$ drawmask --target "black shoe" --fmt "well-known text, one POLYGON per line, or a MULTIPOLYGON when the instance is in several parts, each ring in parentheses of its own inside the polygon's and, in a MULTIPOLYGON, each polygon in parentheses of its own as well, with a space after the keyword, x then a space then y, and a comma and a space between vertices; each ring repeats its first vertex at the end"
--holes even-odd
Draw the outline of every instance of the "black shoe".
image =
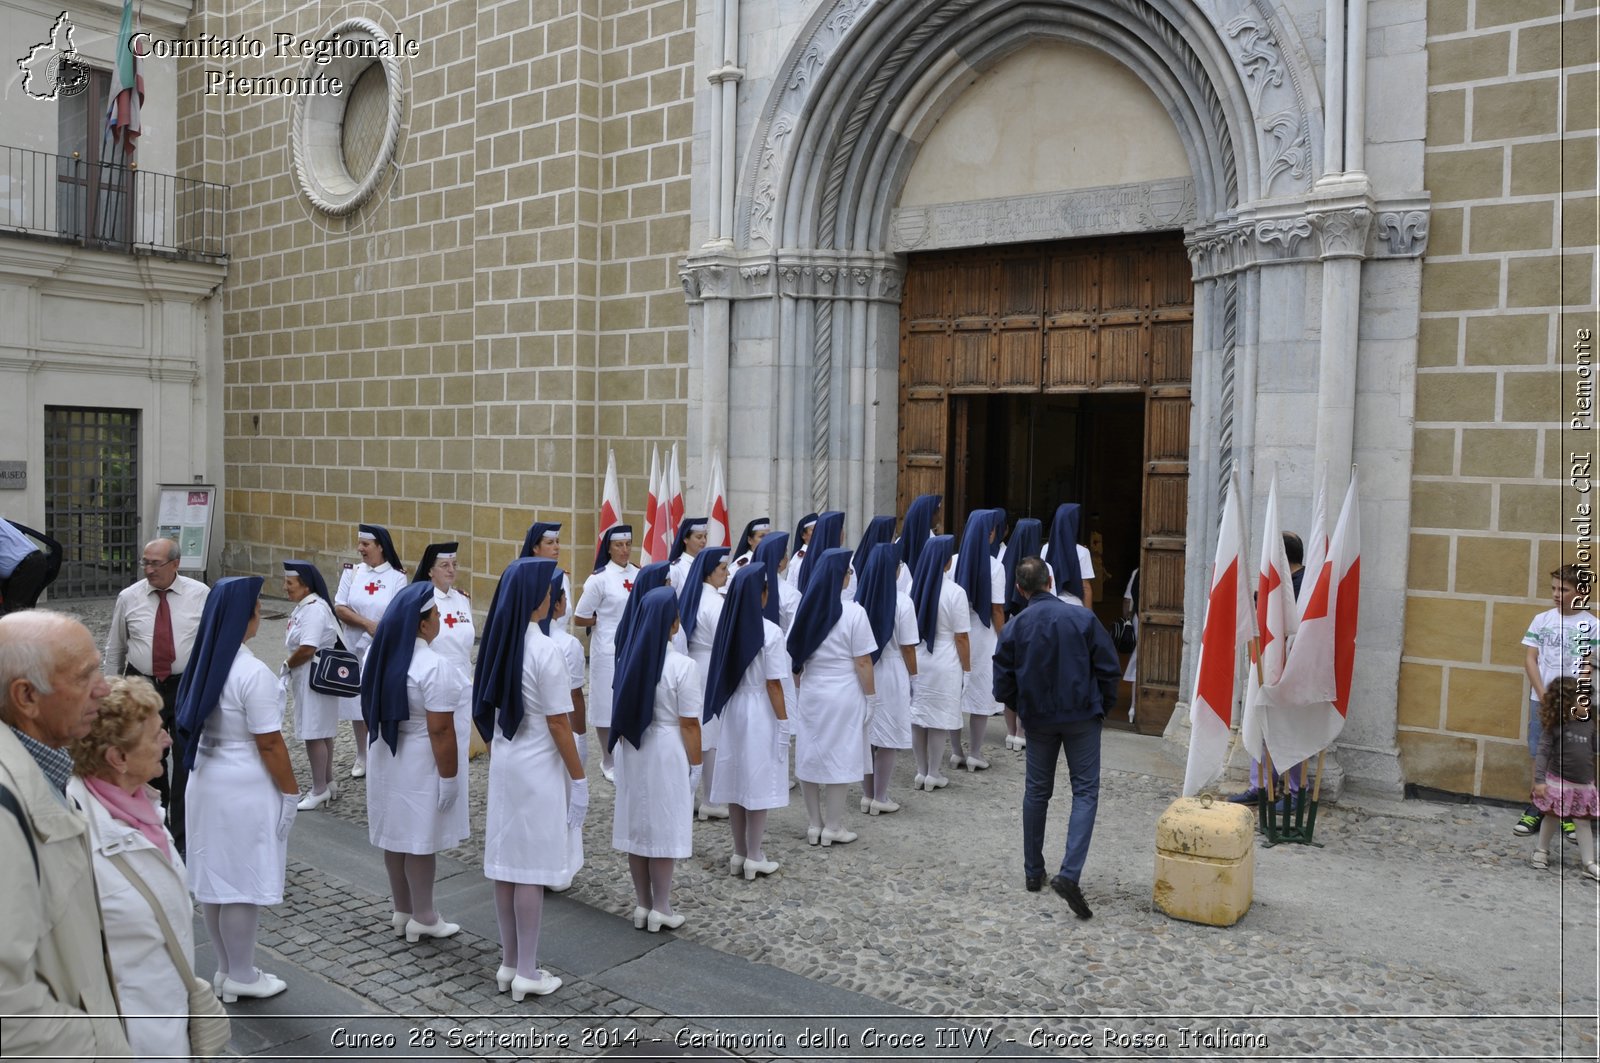
POLYGON ((1543 817, 1537 810, 1530 808, 1521 815, 1513 827, 1513 833, 1519 836, 1530 836, 1539 830, 1543 817))
POLYGON ((1092 913, 1077 883, 1060 875, 1051 877, 1050 883, 1053 890, 1064 899, 1077 917, 1085 920, 1091 918, 1092 913))
POLYGON ((1028 892, 1037 893, 1041 891, 1044 880, 1042 876, 1027 876, 1025 880, 1025 887, 1028 892))
POLYGON ((1263 790, 1259 787, 1253 787, 1238 794, 1232 795, 1227 798, 1228 802, 1254 806, 1258 804, 1263 795, 1263 790))

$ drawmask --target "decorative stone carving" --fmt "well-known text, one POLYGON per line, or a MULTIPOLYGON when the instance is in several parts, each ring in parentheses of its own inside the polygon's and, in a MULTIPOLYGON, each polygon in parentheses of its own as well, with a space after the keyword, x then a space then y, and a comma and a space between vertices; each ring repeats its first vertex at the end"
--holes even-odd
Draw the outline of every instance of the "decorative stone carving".
POLYGON ((1235 40, 1239 47, 1236 58, 1252 97, 1253 104, 1259 108, 1263 94, 1268 87, 1282 86, 1284 78, 1283 64, 1276 42, 1267 28, 1251 12, 1235 17, 1223 27, 1227 35, 1235 40))
POLYGON ((1312 234, 1312 227, 1308 219, 1304 217, 1258 221, 1255 230, 1255 235, 1263 254, 1268 253, 1267 244, 1278 244, 1280 258, 1294 258, 1298 245, 1312 234))
POLYGON ((1261 128, 1273 138, 1274 144, 1271 155, 1267 158, 1263 180, 1263 190, 1270 195, 1274 182, 1287 173, 1301 189, 1309 186, 1312 166, 1309 130, 1305 126, 1303 116, 1295 112, 1282 111, 1261 120, 1261 128))
POLYGON ((1271 195, 1278 180, 1288 177, 1292 190, 1309 189, 1315 168, 1314 149, 1306 97, 1298 78, 1296 64, 1289 62, 1280 43, 1281 34, 1271 12, 1251 0, 1245 0, 1237 14, 1223 25, 1224 34, 1231 45, 1230 53, 1246 87, 1259 129, 1265 135, 1259 138, 1263 173, 1261 195, 1271 195))
POLYGON ((890 228, 893 250, 905 251, 1072 238, 1095 235, 1164 230, 1190 225, 1196 217, 1194 182, 1186 177, 1144 183, 958 203, 900 208, 893 212, 890 228))
POLYGON ((1372 212, 1363 206, 1311 214, 1312 223, 1320 238, 1322 258, 1364 257, 1372 212))
POLYGON ((1405 257, 1414 257, 1425 253, 1429 228, 1429 214, 1421 210, 1380 212, 1378 227, 1379 236, 1386 242, 1390 255, 1405 257))
POLYGON ((765 256, 740 257, 721 255, 687 259, 679 273, 687 301, 698 302, 710 299, 753 299, 770 297, 776 294, 798 299, 897 302, 904 277, 892 254, 837 255, 824 252, 817 257, 787 258, 781 261, 765 256))

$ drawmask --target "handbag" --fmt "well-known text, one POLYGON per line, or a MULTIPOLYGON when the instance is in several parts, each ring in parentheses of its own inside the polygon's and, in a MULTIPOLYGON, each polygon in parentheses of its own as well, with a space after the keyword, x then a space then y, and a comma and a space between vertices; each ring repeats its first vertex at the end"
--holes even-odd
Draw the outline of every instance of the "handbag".
POLYGON ((1132 619, 1124 617, 1114 621, 1111 634, 1115 649, 1120 653, 1132 653, 1137 646, 1137 633, 1132 619))
POLYGON ((231 1039, 231 1021, 209 982, 197 978, 181 949, 163 908, 144 881, 133 869, 126 857, 119 853, 108 857, 150 905, 165 937, 167 950, 178 973, 189 987, 188 1012, 189 1016, 188 1031, 191 1053, 195 1059, 209 1060, 222 1054, 231 1039))
POLYGON ((336 639, 336 646, 317 649, 311 662, 308 683, 311 691, 339 698, 359 696, 361 683, 360 664, 356 655, 346 649, 340 639, 336 639))

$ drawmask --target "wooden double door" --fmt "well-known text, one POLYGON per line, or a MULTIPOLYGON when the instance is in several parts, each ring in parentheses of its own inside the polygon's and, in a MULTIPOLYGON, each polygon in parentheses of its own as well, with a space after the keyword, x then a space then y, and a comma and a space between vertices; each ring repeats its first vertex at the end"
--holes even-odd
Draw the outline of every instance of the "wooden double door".
MULTIPOLYGON (((898 492, 900 512, 919 493, 944 494, 946 530, 958 530, 971 509, 1003 505, 1011 522, 1030 515, 1048 524, 1059 502, 1083 503, 1082 541, 1096 558, 1096 612, 1108 626, 1122 612, 1124 591, 1137 568, 1141 633, 1136 672, 1136 728, 1143 733, 1161 733, 1177 701, 1181 661, 1194 288, 1180 233, 1148 235, 910 255, 901 317, 898 492)), ((1126 701, 1112 718, 1127 721, 1126 701)))

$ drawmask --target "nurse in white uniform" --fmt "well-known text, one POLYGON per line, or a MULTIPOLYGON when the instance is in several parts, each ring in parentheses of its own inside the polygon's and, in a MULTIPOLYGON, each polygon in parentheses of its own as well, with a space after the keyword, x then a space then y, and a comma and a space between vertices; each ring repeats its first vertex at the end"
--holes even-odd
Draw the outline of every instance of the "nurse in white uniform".
POLYGON ((731 581, 708 668, 703 722, 721 722, 721 766, 710 795, 729 809, 733 852, 729 862, 730 873, 750 880, 776 872, 780 865, 764 853, 764 836, 768 810, 788 805, 788 739, 783 727, 787 711, 783 683, 791 668, 782 629, 763 615, 763 602, 769 591, 764 565, 753 563, 740 570, 731 581))
POLYGON ((870 762, 867 746, 867 722, 878 706, 871 654, 877 647, 866 612, 853 601, 842 600, 852 554, 849 549, 834 549, 812 555, 810 577, 787 642, 798 690, 795 724, 797 737, 795 769, 808 810, 808 844, 825 846, 856 841, 856 833, 845 829, 843 816, 848 786, 862 779, 870 762))
POLYGON ((878 707, 867 725, 872 758, 869 772, 863 777, 862 811, 873 816, 897 812, 901 805, 889 799, 889 788, 897 751, 911 748, 910 697, 916 669, 916 648, 919 638, 914 608, 909 597, 897 590, 895 578, 900 556, 899 547, 890 541, 875 546, 865 564, 854 599, 867 613, 877 647, 873 655, 878 707))
MULTIPOLYGON (((453 710, 454 715, 460 778, 468 779, 468 758, 472 731, 470 692, 473 673, 472 654, 476 639, 471 601, 466 593, 456 588, 458 542, 429 544, 415 571, 413 582, 428 581, 433 584, 435 606, 439 611, 440 629, 430 646, 457 671, 459 696, 453 710)), ((469 791, 465 788, 454 809, 455 827, 465 838, 469 833, 469 791)))
POLYGON ((340 699, 311 689, 309 680, 317 650, 335 647, 339 628, 332 611, 331 597, 319 569, 307 560, 284 561, 284 593, 296 605, 287 623, 285 642, 289 655, 283 664, 294 705, 296 734, 304 743, 312 775, 312 790, 299 803, 299 811, 316 809, 337 796, 337 785, 332 781, 334 739, 336 735, 340 699))
POLYGON ((382 852, 394 902, 391 924, 410 942, 453 936, 461 927, 444 919, 433 904, 437 851, 459 845, 467 833, 454 811, 465 799, 465 778, 458 753, 454 711, 461 698, 462 675, 430 646, 442 627, 432 582, 411 583, 394 597, 379 624, 362 675, 361 698, 368 728, 375 737, 368 758, 367 806, 369 841, 382 852))
POLYGON ((1086 547, 1078 542, 1080 532, 1081 506, 1075 503, 1061 503, 1052 520, 1050 542, 1041 550, 1040 558, 1048 563, 1052 576, 1052 590, 1059 597, 1070 604, 1093 608, 1092 586, 1087 582, 1095 578, 1092 556, 1086 547), (1052 551, 1051 547, 1059 543, 1072 543, 1075 549, 1052 551))
POLYGON ((901 535, 898 541, 901 547, 901 567, 897 574, 897 587, 910 595, 912 582, 921 551, 937 529, 942 507, 942 495, 920 495, 909 505, 901 527, 901 535))
POLYGON ((976 510, 969 514, 959 557, 954 567, 954 580, 967 594, 969 605, 969 657, 971 664, 971 678, 964 688, 962 705, 970 750, 963 745, 963 732, 959 727, 950 733, 952 748, 950 767, 977 771, 990 767, 982 752, 989 719, 1004 708, 993 699, 993 655, 1004 624, 1006 595, 1004 563, 994 557, 992 548, 1006 519, 1004 509, 976 510))
POLYGON ((688 583, 688 573, 695 559, 707 545, 709 522, 707 517, 686 517, 680 523, 667 558, 671 567, 672 585, 681 591, 688 583))
MULTIPOLYGON (((540 630, 548 635, 559 651, 567 672, 571 704, 570 724, 580 763, 587 763, 587 709, 584 692, 587 671, 583 647, 576 637, 562 627, 567 615, 568 597, 563 573, 558 568, 551 579, 550 590, 551 603, 547 617, 539 621, 540 630)), ((570 845, 577 856, 577 864, 582 864, 583 844, 581 824, 571 829, 570 845)), ((572 878, 567 878, 545 887, 554 892, 561 892, 570 887, 572 878)))
POLYGON ((701 754, 699 741, 703 691, 694 663, 671 646, 671 636, 679 625, 679 600, 669 586, 650 590, 640 601, 634 630, 618 662, 611 743, 616 747, 617 778, 612 845, 626 854, 635 893, 634 926, 652 932, 680 927, 685 917, 675 911, 670 898, 675 861, 692 855, 692 795, 699 782, 701 754))
MULTIPOLYGON (((362 561, 344 569, 333 602, 335 615, 342 624, 344 644, 363 664, 377 626, 393 596, 406 585, 406 577, 387 528, 374 524, 360 524, 358 528, 357 549, 362 561)), ((359 697, 340 699, 339 719, 352 721, 355 745, 351 776, 358 779, 367 773, 366 756, 369 739, 359 697)))
POLYGON ((227 577, 216 582, 208 596, 177 697, 176 714, 180 732, 194 736, 183 753, 190 768, 186 794, 189 886, 200 906, 219 963, 214 985, 224 1002, 274 996, 287 988, 283 980, 253 966, 260 906, 281 904, 285 878, 287 841, 301 796, 281 731, 284 713, 282 692, 275 674, 244 645, 259 630, 261 577, 227 577))
MULTIPOLYGON (((1020 518, 1013 526, 1004 556, 1005 584, 1007 591, 1007 617, 1014 617, 1028 602, 1016 589, 1015 573, 1017 565, 1023 558, 1041 556, 1042 522, 1035 518, 1020 518)), ((1026 747, 1026 737, 1016 711, 1008 707, 1004 712, 1007 731, 1006 748, 1022 752, 1026 747)))
POLYGON ((799 576, 809 547, 809 542, 819 514, 813 512, 805 515, 799 521, 792 541, 793 549, 784 575, 787 582, 798 591, 799 576))
POLYGON ((760 543, 771 529, 771 522, 769 517, 759 517, 747 523, 736 544, 733 556, 730 562, 730 575, 754 561, 754 554, 760 543))
POLYGON ((589 723, 595 728, 602 755, 601 772, 607 780, 613 780, 614 770, 608 737, 611 724, 613 678, 616 661, 615 641, 617 628, 639 570, 630 562, 633 532, 630 525, 618 524, 606 530, 599 544, 592 574, 585 583, 574 613, 573 624, 580 628, 590 628, 590 674, 589 723))
POLYGON ((914 786, 928 791, 948 786, 948 778, 940 773, 947 732, 960 727, 963 692, 970 678, 969 609, 966 592, 946 575, 953 557, 954 537, 943 535, 931 538, 920 553, 911 594, 916 610, 920 640, 917 649, 917 679, 911 699, 912 746, 916 767, 914 786))
MULTIPOLYGON (((716 632, 724 605, 722 590, 728 580, 727 547, 706 547, 696 557, 682 585, 674 584, 679 593, 681 631, 685 640, 684 648, 696 666, 698 676, 704 688, 716 632)), ((702 821, 728 818, 728 807, 709 798, 715 778, 716 756, 721 728, 719 719, 702 719, 701 742, 703 772, 697 798, 697 817, 702 821)))
POLYGON ((494 880, 495 905, 502 950, 496 981, 500 992, 511 991, 514 1001, 555 991, 562 980, 538 967, 537 957, 545 889, 569 884, 582 863, 581 829, 589 801, 588 783, 570 728, 569 672, 558 647, 539 627, 549 608, 555 561, 547 559, 517 559, 506 569, 485 627, 473 687, 474 719, 480 734, 491 743, 484 863, 485 876, 494 880))
MULTIPOLYGON (((519 557, 543 558, 557 561, 560 584, 565 587, 573 586, 570 573, 559 567, 561 523, 536 521, 529 527, 519 557)), ((552 621, 562 632, 570 628, 570 610, 552 621)))

